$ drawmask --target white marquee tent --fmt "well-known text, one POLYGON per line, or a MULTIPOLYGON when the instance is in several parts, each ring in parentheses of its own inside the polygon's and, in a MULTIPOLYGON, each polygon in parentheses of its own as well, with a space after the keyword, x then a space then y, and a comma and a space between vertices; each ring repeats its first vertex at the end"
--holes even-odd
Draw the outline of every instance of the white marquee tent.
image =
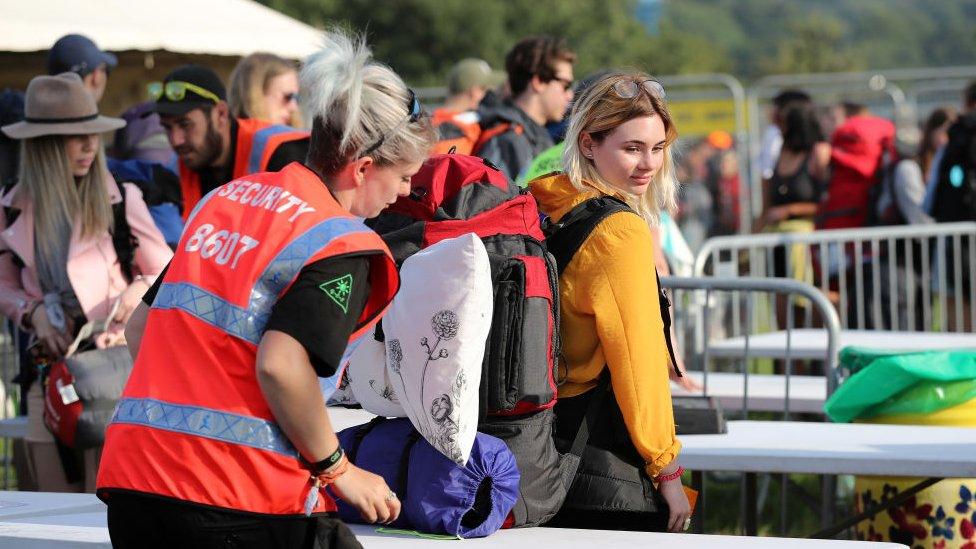
POLYGON ((113 51, 134 50, 229 56, 242 56, 257 51, 269 51, 284 57, 300 59, 315 51, 321 42, 321 33, 313 27, 249 0, 0 0, 0 52, 30 52, 46 50, 61 36, 71 33, 82 33, 93 39, 102 49, 113 51))

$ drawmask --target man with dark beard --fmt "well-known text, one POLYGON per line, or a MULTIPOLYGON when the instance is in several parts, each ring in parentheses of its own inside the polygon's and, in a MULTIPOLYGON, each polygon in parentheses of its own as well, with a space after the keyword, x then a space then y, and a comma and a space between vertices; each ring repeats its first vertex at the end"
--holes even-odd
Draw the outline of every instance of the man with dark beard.
POLYGON ((185 220, 198 201, 213 189, 232 180, 253 173, 279 170, 292 162, 304 162, 308 151, 309 133, 289 126, 271 124, 251 119, 236 119, 230 115, 224 86, 219 77, 209 68, 193 65, 185 65, 174 70, 161 82, 149 84, 149 96, 154 103, 153 112, 158 112, 170 144, 178 156, 180 183, 182 195, 182 212, 185 220))

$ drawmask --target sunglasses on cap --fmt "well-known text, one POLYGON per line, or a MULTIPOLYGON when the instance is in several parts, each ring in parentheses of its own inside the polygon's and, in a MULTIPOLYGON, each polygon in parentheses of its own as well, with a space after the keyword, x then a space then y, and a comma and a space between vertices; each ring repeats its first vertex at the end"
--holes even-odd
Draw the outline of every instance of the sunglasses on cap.
POLYGON ((408 116, 406 120, 397 124, 385 134, 381 135, 379 139, 369 147, 365 149, 361 156, 366 156, 375 151, 385 142, 387 135, 391 134, 398 130, 402 126, 408 124, 417 122, 421 117, 423 113, 422 107, 413 90, 408 88, 409 95, 407 104, 408 112, 408 116))
POLYGON ((147 85, 149 100, 158 102, 164 95, 169 101, 176 102, 183 101, 188 90, 204 98, 214 102, 215 104, 220 102, 220 98, 212 92, 201 87, 187 82, 179 81, 170 81, 165 83, 161 82, 153 82, 147 85))
POLYGON ((630 80, 624 80, 616 82, 611 88, 617 96, 623 99, 632 99, 637 97, 640 93, 641 87, 646 92, 652 96, 661 99, 666 99, 665 91, 661 83, 652 79, 642 80, 644 81, 630 80))

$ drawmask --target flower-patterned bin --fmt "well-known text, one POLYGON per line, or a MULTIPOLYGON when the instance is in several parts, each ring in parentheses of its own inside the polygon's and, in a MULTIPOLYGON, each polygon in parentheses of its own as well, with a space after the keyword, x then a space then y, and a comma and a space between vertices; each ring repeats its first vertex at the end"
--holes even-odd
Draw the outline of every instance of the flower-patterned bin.
MULTIPOLYGON (((878 514, 874 518, 860 522, 856 528, 857 540, 901 543, 913 549, 976 549, 976 478, 962 479, 945 479, 916 494, 900 506, 878 514)), ((879 416, 858 422, 868 423, 928 425, 964 427, 976 427, 976 398, 958 405, 928 414, 910 414, 879 416)), ((855 478, 855 510, 858 514, 866 508, 889 499, 925 479, 919 478, 859 476, 855 478)))

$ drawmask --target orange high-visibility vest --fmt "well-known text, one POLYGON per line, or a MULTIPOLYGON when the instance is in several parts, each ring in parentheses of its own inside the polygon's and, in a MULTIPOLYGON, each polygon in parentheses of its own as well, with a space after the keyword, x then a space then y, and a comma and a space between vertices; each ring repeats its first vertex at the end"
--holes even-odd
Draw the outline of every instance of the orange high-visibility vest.
POLYGON ((432 122, 438 133, 438 139, 430 154, 445 154, 451 152, 470 155, 475 144, 478 140, 481 130, 475 114, 471 112, 463 112, 443 108, 432 111, 432 122))
MULTIPOLYGON (((253 119, 237 119, 238 128, 235 149, 235 159, 231 177, 235 179, 254 173, 265 171, 272 155, 281 143, 309 138, 310 132, 283 125, 276 125, 253 119)), ((199 173, 184 165, 180 159, 178 166, 182 196, 183 216, 185 222, 192 210, 202 197, 202 193, 199 173)))
MULTIPOLYGON (((98 494, 107 500, 114 489, 156 495, 217 507, 258 513, 288 515, 301 514, 311 486, 309 471, 301 467, 297 451, 277 425, 256 378, 255 368, 257 348, 276 300, 291 286, 303 267, 321 259, 350 254, 368 254, 370 261, 370 295, 349 344, 370 331, 388 306, 400 283, 394 262, 382 239, 339 205, 319 178, 300 163, 292 163, 279 172, 256 174, 227 183, 207 195, 192 214, 149 313, 138 357, 107 431, 97 482, 98 494)), ((322 284, 338 304, 361 281, 342 277, 322 284)), ((333 511, 336 503, 323 493, 314 512, 333 511)))

